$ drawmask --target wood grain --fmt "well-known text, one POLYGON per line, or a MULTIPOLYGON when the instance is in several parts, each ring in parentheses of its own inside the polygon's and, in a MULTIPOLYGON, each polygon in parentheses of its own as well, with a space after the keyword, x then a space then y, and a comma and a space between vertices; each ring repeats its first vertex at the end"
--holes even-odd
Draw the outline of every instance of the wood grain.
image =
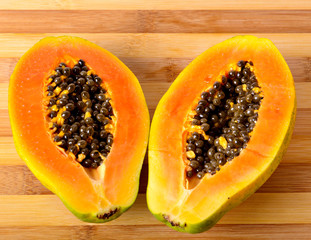
MULTIPOLYGON (((110 51, 120 58, 128 57, 143 58, 194 58, 210 47, 218 43, 234 36, 239 35, 239 33, 150 33, 80 33, 79 36, 93 42, 110 51)), ((311 52, 311 33, 266 33, 268 34, 255 33, 254 36, 268 38, 273 41, 283 55, 287 57, 310 57, 308 52, 311 52)), ((65 33, 44 33, 40 34, 24 33, 0 33, 0 45, 1 47, 0 58, 4 58, 19 57, 34 44, 44 37, 51 36, 61 36, 65 33)), ((66 35, 72 35, 76 36, 78 34, 66 33, 66 35)))
MULTIPOLYGON (((238 207, 234 209, 227 214, 220 220, 219 224, 298 224, 302 223, 311 224, 311 210, 309 206, 311 199, 311 193, 254 193, 248 200, 238 207)), ((55 195, 3 195, 0 199, 0 226, 66 226, 89 225, 95 225, 88 223, 83 223, 67 211, 69 211, 55 195)), ((145 198, 145 194, 139 194, 138 198, 133 206, 128 212, 117 219, 111 222, 106 223, 105 225, 147 225, 162 225, 159 221, 154 218, 147 208, 145 198)))
POLYGON ((45 33, 48 24, 50 33, 100 33, 104 32, 109 33, 207 33, 212 33, 216 32, 221 33, 272 33, 276 32, 281 33, 311 33, 311 11, 309 10, 251 10, 194 10, 190 11, 178 10, 121 10, 57 10, 52 11, 48 10, 6 11, 0 11, 0 33, 22 33, 26 32, 31 33, 45 33))
POLYGON ((0 240, 15 239, 130 239, 310 239, 311 233, 311 101, 311 2, 306 0, 290 1, 277 0, 273 1, 264 0, 247 2, 234 0, 214 1, 194 0, 190 2, 182 0, 125 0, 118 1, 106 0, 53 0, 49 1, 29 0, 1 1, 0 8, 0 182, 0 240), (179 73, 197 56, 211 46, 226 39, 239 34, 250 34, 271 39, 283 54, 294 76, 297 95, 297 116, 293 136, 288 149, 280 165, 268 181, 252 196, 240 206, 230 212, 211 230, 195 236, 174 231, 158 221, 151 215, 146 206, 145 195, 148 177, 148 159, 145 157, 140 180, 139 196, 132 208, 119 218, 106 224, 90 224, 79 221, 65 208, 62 202, 36 179, 16 152, 9 123, 7 96, 9 80, 18 59, 35 43, 45 36, 73 35, 82 37, 94 42, 115 54, 135 73, 141 83, 147 102, 151 117, 159 100, 179 73))
POLYGON ((293 10, 298 9, 311 9, 311 5, 309 1, 305 0, 290 1, 276 0, 275 1, 263 0, 248 2, 232 0, 214 1, 193 0, 190 2, 186 0, 173 0, 169 1, 163 0, 151 0, 147 1, 141 0, 124 0, 120 1, 106 0, 91 0, 86 3, 84 0, 70 0, 66 1, 54 0, 49 1, 33 0, 24 1, 22 0, 11 0, 9 1, 4 1, 1 5, 0 9, 9 10, 57 10, 61 9, 68 10, 66 9, 75 10, 95 10, 99 9, 120 10, 142 10, 146 9, 163 10, 170 9, 187 10, 216 9, 220 10, 227 9, 229 10, 234 9, 253 9, 258 10, 262 9, 266 10, 273 9, 289 9, 293 10))
POLYGON ((186 240, 191 239, 226 239, 239 240, 260 239, 260 240, 273 238, 278 239, 289 239, 310 240, 310 234, 311 224, 279 224, 275 225, 259 224, 250 224, 246 225, 240 224, 218 224, 208 231, 194 236, 190 234, 177 232, 163 225, 152 226, 147 224, 142 226, 123 225, 118 226, 108 225, 61 226, 36 226, 26 227, 14 226, 14 231, 12 231, 12 227, 0 227, 0 239, 30 240, 55 239, 61 239, 84 240, 84 239, 97 240, 107 239, 112 240, 145 239, 153 240, 164 239, 170 239, 175 240, 182 239, 186 240))

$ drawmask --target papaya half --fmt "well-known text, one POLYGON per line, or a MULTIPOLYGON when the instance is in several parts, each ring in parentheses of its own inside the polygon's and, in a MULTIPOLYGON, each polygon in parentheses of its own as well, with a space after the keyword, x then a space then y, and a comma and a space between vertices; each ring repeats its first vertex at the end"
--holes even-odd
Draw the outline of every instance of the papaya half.
POLYGON ((106 50, 86 40, 76 37, 63 36, 44 38, 23 55, 17 64, 11 77, 9 87, 9 112, 11 125, 16 148, 20 156, 34 174, 44 185, 58 196, 73 214, 82 220, 89 222, 105 222, 117 218, 132 205, 136 198, 138 190, 140 172, 146 149, 149 131, 149 114, 143 93, 137 78, 118 58, 106 50))
POLYGON ((159 102, 154 115, 151 126, 149 144, 149 177, 147 191, 147 201, 149 209, 157 219, 176 230, 191 233, 196 233, 204 231, 212 227, 226 212, 239 204, 256 191, 269 177, 277 167, 288 145, 294 126, 296 110, 296 102, 294 82, 289 68, 279 51, 270 40, 251 36, 238 36, 227 40, 212 47, 200 55, 183 70, 159 102))

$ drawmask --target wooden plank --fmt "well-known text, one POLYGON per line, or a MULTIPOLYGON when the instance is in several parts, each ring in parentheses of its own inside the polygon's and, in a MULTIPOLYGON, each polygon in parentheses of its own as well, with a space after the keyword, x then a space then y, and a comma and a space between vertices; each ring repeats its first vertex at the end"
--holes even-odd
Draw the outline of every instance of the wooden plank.
POLYGON ((248 2, 231 0, 215 1, 192 0, 191 2, 184 0, 172 0, 168 1, 164 0, 151 0, 147 1, 141 0, 124 0, 120 1, 106 0, 91 0, 86 3, 82 0, 68 1, 63 1, 53 0, 49 1, 29 0, 26 2, 22 0, 11 0, 9 1, 4 1, 0 9, 21 10, 57 10, 61 9, 80 10, 95 10, 99 9, 120 10, 142 10, 149 9, 162 10, 171 9, 175 10, 218 9, 229 9, 227 10, 236 9, 279 9, 311 9, 311 5, 309 1, 305 0, 290 1, 274 0, 276 1, 263 0, 248 2))
POLYGON ((0 109, 0 136, 12 136, 12 133, 9 118, 8 109, 0 109))
POLYGON ((309 12, 305 10, 297 11, 290 10, 284 11, 276 10, 272 11, 248 10, 237 10, 239 11, 226 10, 212 11, 199 10, 195 11, 145 11, 142 19, 144 28, 140 29, 144 32, 165 33, 298 33, 309 33, 311 28, 309 23, 311 16, 309 12))
POLYGON ((71 226, 35 226, 29 227, 24 226, 4 227, 0 226, 0 239, 30 240, 55 239, 63 239, 82 240, 86 239, 97 240, 107 239, 112 240, 147 239, 151 240, 166 239, 176 240, 201 239, 229 239, 233 240, 260 239, 286 239, 309 240, 311 233, 311 224, 279 224, 275 225, 259 224, 246 225, 240 224, 218 224, 206 232, 194 235, 178 232, 164 225, 149 225, 147 224, 142 226, 129 225, 115 226, 103 224, 99 225, 71 226))
POLYGON ((263 186, 259 188, 257 192, 264 193, 269 193, 304 192, 311 192, 311 180, 310 176, 311 166, 310 164, 286 164, 282 162, 273 174, 263 186))
MULTIPOLYGON (((189 58, 121 58, 122 61, 132 70, 139 80, 141 82, 153 81, 160 82, 173 82, 178 75, 193 59, 189 58)), ((284 57, 289 66, 293 75, 295 82, 311 82, 311 59, 308 57, 284 57)), ((0 58, 0 69, 2 70, 0 73, 0 83, 5 83, 9 82, 10 77, 19 58, 0 58)))
MULTIPOLYGON (((263 193, 274 193, 307 192, 311 192, 311 180, 309 177, 311 170, 311 164, 294 163, 288 164, 286 162, 282 162, 275 172, 263 186, 257 191, 263 193)), ((0 165, 0 181, 2 185, 0 189, 0 195, 43 195, 52 194, 49 190, 44 187, 25 165, 0 165)), ((148 180, 148 165, 144 164, 141 172, 139 189, 139 193, 145 193, 148 180)))
POLYGON ((311 105, 311 100, 310 93, 305 89, 309 89, 310 86, 311 88, 311 82, 309 86, 309 83, 295 83, 296 94, 297 102, 297 108, 309 108, 311 105), (309 88, 304 88, 304 87, 308 87, 309 88))
MULTIPOLYGON (((46 240, 51 239, 55 240, 56 239, 66 240, 64 239, 79 240, 83 240, 87 239, 94 240, 94 236, 95 232, 94 232, 97 228, 101 228, 101 226, 97 226, 99 227, 84 225, 86 226, 37 226, 31 227, 25 226, 15 227, 17 226, 11 227, 10 226, 6 227, 0 226, 0 239, 7 240, 7 239, 22 240, 40 240, 44 239, 46 240)), ((112 230, 119 232, 119 226, 118 226, 112 230)), ((107 229, 108 235, 112 229, 107 229)), ((103 233, 102 239, 107 239, 103 233)), ((108 239, 113 239, 112 237, 108 239)))
POLYGON ((0 13, 0 32, 3 33, 7 32, 14 33, 43 33, 47 31, 47 25, 48 27, 48 31, 52 33, 64 33, 68 32, 77 33, 90 33, 113 32, 124 32, 131 33, 140 32, 142 22, 140 17, 138 11, 118 11, 120 10, 100 11, 96 10, 92 11, 80 11, 82 10, 75 11, 61 10, 49 11, 51 10, 40 11, 36 10, 32 11, 2 11, 0 13))
POLYGON ((3 172, 1 172, 0 176, 1 188, 1 192, 3 191, 4 194, 17 195, 21 193, 21 192, 25 192, 24 181, 25 177, 24 176, 25 166, 19 165, 17 166, 9 166, 5 167, 1 166, 0 169, 2 168, 3 172))
POLYGON ((143 10, 139 11, 135 10, 52 10, 28 10, 24 11, 12 10, 8 11, 0 10, 0 33, 45 33, 48 25, 50 33, 102 33, 106 32, 117 33, 210 33, 276 33, 311 33, 311 11, 309 10, 203 10, 143 10), (252 19, 250 27, 249 19, 252 19))
POLYGON ((311 135, 299 135, 293 134, 293 135, 288 148, 283 158, 282 163, 291 164, 291 163, 300 164, 307 164, 311 162, 311 150, 308 142, 310 141, 311 135))
POLYGON ((24 163, 20 158, 17 153, 12 136, 8 137, 3 137, 5 136, 1 135, 0 140, 0 165, 23 165, 24 163))
POLYGON ((311 113, 310 109, 299 109, 297 112, 295 125, 293 135, 302 135, 306 134, 311 135, 310 126, 311 128, 311 120, 310 122, 311 117, 311 113))
MULTIPOLYGON (((232 34, 224 34, 180 33, 82 33, 78 34, 66 33, 66 35, 72 35, 81 37, 89 40, 105 48, 121 58, 126 57, 146 58, 150 57, 157 58, 194 58, 210 47, 218 43, 234 36, 239 35, 239 33, 232 34)), ((311 33, 282 33, 278 34, 268 33, 266 34, 256 33, 255 36, 268 38, 272 40, 284 56, 291 57, 308 57, 311 50, 311 33)), ((2 50, 0 53, 0 58, 19 57, 34 44, 44 37, 51 36, 57 36, 64 35, 64 33, 26 34, 0 33, 0 43, 2 50)))
POLYGON ((52 192, 45 188, 39 181, 25 165, 19 165, 15 166, 0 166, 1 171, 0 178, 1 186, 0 195, 23 195, 52 194, 52 192))
POLYGON ((8 93, 9 84, 7 83, 0 83, 0 110, 5 110, 7 111, 6 114, 8 114, 8 93))
MULTIPOLYGON (((220 220, 219 224, 298 224, 302 223, 311 224, 311 211, 310 207, 311 197, 311 193, 256 193, 241 205, 228 213, 220 220)), ((0 226, 4 227, 7 226, 68 226, 87 225, 94 225, 89 223, 84 223, 79 220, 69 212, 58 198, 54 195, 3 195, 0 199, 0 226)), ((115 221, 109 222, 105 225, 133 225, 137 226, 146 225, 160 225, 162 224, 153 217, 147 208, 144 194, 140 194, 132 208, 115 221)))
POLYGON ((132 238, 137 239, 151 239, 155 240, 160 239, 173 239, 177 240, 184 239, 186 240, 191 239, 233 239, 238 240, 245 239, 243 240, 250 239, 309 239, 311 231, 310 225, 306 224, 301 225, 293 224, 288 225, 284 224, 270 225, 261 224, 253 225, 231 224, 218 224, 208 231, 194 236, 190 234, 177 232, 163 225, 157 226, 137 226, 133 227, 129 226, 111 226, 95 227, 94 239, 101 239, 105 238, 114 239, 123 239, 127 240, 132 238), (119 231, 125 234, 119 238, 119 236, 114 233, 119 231))

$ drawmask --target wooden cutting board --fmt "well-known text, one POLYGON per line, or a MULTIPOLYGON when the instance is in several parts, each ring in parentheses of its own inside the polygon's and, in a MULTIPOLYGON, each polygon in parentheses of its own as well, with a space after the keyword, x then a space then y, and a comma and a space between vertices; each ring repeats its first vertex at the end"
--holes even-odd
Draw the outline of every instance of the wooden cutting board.
POLYGON ((109 0, 91 0, 84 2, 80 0, 22 1, 16 0, 8 1, 2 0, 0 6, 0 239, 187 239, 191 238, 214 239, 311 239, 311 71, 311 1, 255 1, 247 2, 240 0, 214 1, 197 0, 189 2, 174 0, 149 1, 133 0, 116 2, 109 0), (145 198, 147 179, 147 158, 143 166, 139 196, 132 208, 116 220, 105 224, 87 224, 76 219, 64 206, 58 198, 40 184, 16 153, 9 122, 7 96, 9 78, 19 57, 38 40, 46 36, 63 34, 79 36, 94 42, 115 54, 129 66, 139 79, 146 97, 151 116, 160 98, 183 68, 194 58, 212 45, 238 34, 253 34, 257 36, 270 38, 276 45, 284 56, 294 76, 297 95, 297 118, 292 140, 283 161, 270 179, 252 196, 244 203, 224 216, 216 226, 205 233, 194 235, 176 232, 156 220, 147 210, 145 198))

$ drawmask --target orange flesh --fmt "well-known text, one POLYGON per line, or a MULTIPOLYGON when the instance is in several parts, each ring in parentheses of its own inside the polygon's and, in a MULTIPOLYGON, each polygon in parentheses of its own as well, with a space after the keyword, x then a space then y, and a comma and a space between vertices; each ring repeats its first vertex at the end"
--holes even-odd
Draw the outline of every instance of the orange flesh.
POLYGON ((295 92, 291 74, 284 60, 278 51, 269 40, 248 36, 233 38, 215 46, 198 57, 181 73, 161 100, 157 108, 152 124, 149 145, 149 168, 150 172, 147 196, 149 209, 155 214, 166 214, 180 223, 198 223, 212 215, 230 198, 260 178, 262 173, 271 166, 283 142, 291 123, 291 117, 295 107, 295 92), (258 119, 247 148, 242 151, 240 155, 224 165, 218 173, 212 176, 207 174, 200 181, 195 183, 195 187, 189 190, 185 184, 184 146, 185 138, 182 134, 184 129, 186 117, 203 90, 209 88, 223 73, 232 63, 236 64, 240 60, 251 60, 254 64, 254 71, 264 96, 258 114, 258 119), (153 200, 161 196, 168 196, 159 203, 153 200))
POLYGON ((58 194, 63 201, 75 211, 81 213, 89 213, 104 212, 112 206, 129 207, 137 196, 139 175, 147 142, 149 123, 149 116, 142 91, 136 78, 124 64, 109 52, 83 39, 71 37, 64 37, 54 38, 50 37, 42 40, 26 53, 17 66, 11 78, 9 94, 10 117, 16 146, 20 154, 34 173, 49 189, 58 194), (116 118, 114 137, 114 143, 102 170, 102 179, 98 181, 93 181, 82 166, 56 147, 47 130, 43 100, 44 96, 44 79, 48 78, 51 73, 51 69, 55 69, 60 62, 66 62, 67 59, 83 59, 103 80, 113 99, 113 107, 116 118))

